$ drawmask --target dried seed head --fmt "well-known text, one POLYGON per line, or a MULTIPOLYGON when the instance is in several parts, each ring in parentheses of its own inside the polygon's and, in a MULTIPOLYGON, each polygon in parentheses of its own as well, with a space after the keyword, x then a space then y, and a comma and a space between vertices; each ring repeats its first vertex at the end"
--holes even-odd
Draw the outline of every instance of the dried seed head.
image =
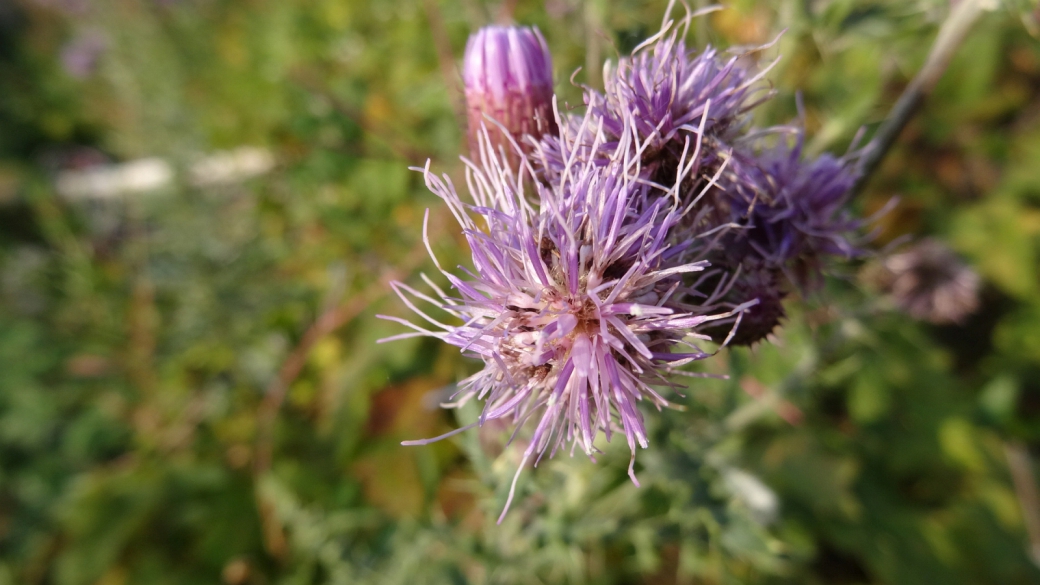
POLYGON ((893 255, 884 260, 875 280, 900 309, 916 319, 928 321, 936 324, 959 323, 978 307, 979 276, 948 248, 938 240, 926 239, 905 252, 893 255))

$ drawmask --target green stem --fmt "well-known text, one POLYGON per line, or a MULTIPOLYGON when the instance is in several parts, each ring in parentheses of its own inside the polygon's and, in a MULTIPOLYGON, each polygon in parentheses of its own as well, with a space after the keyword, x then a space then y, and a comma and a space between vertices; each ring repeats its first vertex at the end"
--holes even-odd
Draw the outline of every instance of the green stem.
POLYGON ((904 91, 865 149, 859 163, 858 177, 850 192, 855 196, 863 189, 908 122, 936 85, 957 50, 984 9, 985 0, 960 0, 941 27, 930 52, 923 66, 904 91))

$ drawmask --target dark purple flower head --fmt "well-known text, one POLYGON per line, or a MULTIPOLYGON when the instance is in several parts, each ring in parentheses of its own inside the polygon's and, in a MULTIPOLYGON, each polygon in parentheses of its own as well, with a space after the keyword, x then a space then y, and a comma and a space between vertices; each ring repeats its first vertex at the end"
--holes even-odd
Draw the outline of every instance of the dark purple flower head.
MULTIPOLYGON (((779 128, 772 131, 794 132, 794 141, 782 139, 777 145, 756 152, 741 145, 725 153, 722 178, 711 184, 706 198, 710 201, 708 226, 714 224, 719 236, 709 242, 705 256, 713 265, 724 306, 735 306, 754 300, 759 303, 743 313, 740 327, 731 340, 732 345, 753 345, 773 332, 785 315, 783 301, 793 288, 807 293, 822 284, 824 269, 833 255, 847 258, 863 254, 851 239, 864 223, 847 210, 849 191, 855 177, 850 161, 825 154, 815 159, 803 160, 803 132, 790 128, 779 128)), ((726 330, 717 327, 709 332, 717 338, 728 334, 726 330)))
POLYGON ((463 63, 463 72, 471 148, 476 154, 482 129, 486 127, 496 147, 501 146, 508 152, 513 151, 497 123, 519 143, 525 134, 537 139, 547 132, 555 132, 555 121, 552 110, 553 86, 551 55, 544 39, 537 28, 490 26, 481 29, 468 40, 463 63))
MULTIPOLYGON (((515 150, 522 163, 517 174, 497 155, 487 134, 481 143, 480 165, 468 163, 467 182, 474 205, 463 204, 447 176, 440 178, 423 168, 428 187, 448 204, 463 229, 472 251, 474 270, 464 277, 442 270, 456 294, 437 289, 437 298, 396 282, 395 287, 404 302, 433 327, 425 328, 388 316, 416 331, 395 337, 434 336, 484 361, 484 369, 460 383, 456 405, 475 398, 485 404, 477 424, 505 417, 520 426, 533 417, 535 426, 522 460, 536 462, 568 443, 594 457, 594 441, 602 432, 608 441, 616 431, 624 435, 634 458, 637 445, 646 448, 648 439, 638 402, 645 401, 659 408, 670 404, 660 390, 674 387, 671 376, 678 367, 711 355, 697 346, 697 328, 708 322, 731 319, 734 313, 715 314, 679 303, 679 299, 690 296, 692 284, 683 278, 704 270, 706 262, 687 262, 685 243, 678 243, 670 231, 682 218, 669 197, 650 197, 651 188, 634 173, 639 164, 626 155, 630 133, 625 134, 611 163, 602 167, 590 161, 575 161, 548 181, 532 181, 532 159, 515 150), (418 308, 412 299, 422 299, 450 316, 455 324, 443 323, 418 308)), ((597 140, 587 124, 575 140, 597 140)))
POLYGON ((803 290, 810 290, 821 282, 823 265, 830 256, 849 258, 859 255, 860 251, 850 238, 864 224, 847 209, 849 191, 855 179, 855 173, 848 161, 826 154, 810 160, 803 159, 803 134, 799 131, 793 144, 785 140, 755 156, 741 157, 723 182, 723 188, 729 200, 735 223, 746 224, 744 229, 734 230, 729 239, 730 256, 750 258, 760 265, 785 272, 792 283, 803 290))

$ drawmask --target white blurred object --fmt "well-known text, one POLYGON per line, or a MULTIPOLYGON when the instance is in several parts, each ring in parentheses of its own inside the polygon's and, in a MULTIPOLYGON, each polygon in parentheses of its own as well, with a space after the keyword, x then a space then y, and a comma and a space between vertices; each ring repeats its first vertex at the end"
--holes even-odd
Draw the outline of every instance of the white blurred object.
POLYGON ((252 147, 241 147, 235 150, 215 153, 199 161, 191 167, 189 174, 192 184, 199 186, 206 186, 231 183, 236 182, 267 173, 274 167, 275 161, 273 156, 268 150, 252 147))
MULTIPOLYGON (((165 160, 153 157, 122 163, 60 172, 56 181, 56 188, 59 194, 68 199, 110 199, 126 194, 137 194, 156 190, 170 184, 175 176, 173 166, 165 160)), ((269 151, 254 147, 241 147, 233 150, 217 152, 200 159, 187 170, 190 184, 201 187, 212 186, 237 182, 267 173, 275 166, 275 159, 269 151)))
POLYGON ((722 471, 723 480, 736 498, 743 502, 751 514, 752 519, 763 525, 768 525, 776 519, 779 508, 779 499, 775 492, 765 484, 757 477, 745 471, 730 467, 722 471))
POLYGON ((171 182, 174 175, 172 168, 166 161, 158 158, 147 158, 125 163, 95 167, 81 170, 72 170, 59 173, 56 183, 56 187, 59 194, 69 199, 107 199, 126 193, 137 193, 156 189, 171 182))

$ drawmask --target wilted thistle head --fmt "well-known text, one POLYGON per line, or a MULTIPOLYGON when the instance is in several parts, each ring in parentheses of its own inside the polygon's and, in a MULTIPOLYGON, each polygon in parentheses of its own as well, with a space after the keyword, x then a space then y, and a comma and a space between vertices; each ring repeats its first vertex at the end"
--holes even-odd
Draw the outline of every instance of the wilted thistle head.
POLYGON ((483 127, 487 127, 487 131, 496 147, 503 146, 508 153, 512 151, 502 129, 520 144, 524 134, 536 139, 548 132, 555 132, 555 120, 552 109, 553 85, 551 56, 545 41, 536 27, 489 26, 481 29, 468 40, 463 63, 463 74, 471 150, 475 159, 483 127))
POLYGON ((959 323, 978 308, 979 276, 940 241, 926 238, 905 252, 890 256, 882 262, 881 269, 874 279, 895 303, 901 309, 915 319, 928 321, 937 324, 959 323))
MULTIPOLYGON (((645 401, 659 408, 670 404, 660 390, 679 386, 670 379, 678 367, 711 355, 695 343, 706 336, 694 332, 705 322, 731 319, 741 310, 711 315, 678 301, 694 293, 695 283, 684 282, 684 276, 704 270, 707 262, 686 262, 686 244, 677 242, 670 232, 682 215, 665 197, 650 197, 651 186, 638 180, 620 145, 618 157, 607 167, 584 160, 550 182, 533 181, 531 159, 517 152, 522 165, 516 174, 496 152, 486 134, 481 144, 481 165, 468 163, 467 180, 474 205, 464 205, 447 176, 442 179, 422 168, 429 188, 449 205, 470 244, 475 269, 466 279, 442 270, 456 294, 449 294, 427 281, 437 292, 436 299, 398 282, 393 285, 405 303, 434 328, 428 329, 391 317, 417 331, 394 338, 424 335, 441 339, 484 361, 484 369, 461 382, 453 406, 475 398, 485 403, 476 426, 493 419, 508 418, 519 426, 533 417, 536 421, 521 464, 553 454, 567 442, 594 458, 594 441, 602 431, 608 441, 616 431, 624 434, 634 460, 637 445, 646 448, 648 438, 638 403, 645 401), (412 298, 423 299, 458 323, 443 323, 418 308, 412 298), (536 199, 524 190, 534 188, 536 199)), ((595 141, 593 132, 576 138, 595 141)), ((631 463, 629 474, 636 481, 631 463)))

